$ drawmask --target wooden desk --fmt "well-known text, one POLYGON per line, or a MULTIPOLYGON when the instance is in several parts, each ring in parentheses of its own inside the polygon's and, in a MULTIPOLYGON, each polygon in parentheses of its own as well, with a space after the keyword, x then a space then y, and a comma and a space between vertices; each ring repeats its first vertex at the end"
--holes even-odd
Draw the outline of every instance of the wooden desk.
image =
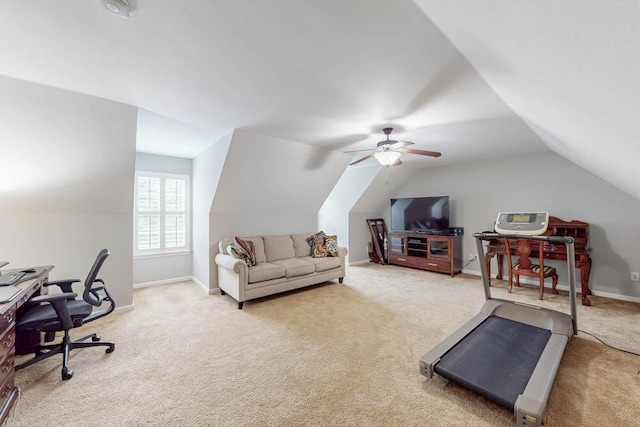
MULTIPOLYGON (((557 235, 570 236, 574 238, 575 261, 575 265, 581 272, 581 282, 582 304, 587 306, 591 305, 588 295, 592 295, 588 285, 592 262, 590 255, 591 250, 588 246, 588 228, 589 224, 581 221, 565 221, 556 217, 550 216, 548 229, 545 235, 557 235)), ((498 271, 496 277, 498 279, 502 279, 502 260, 504 255, 506 255, 506 249, 504 243, 498 240, 494 240, 489 243, 485 256, 485 260, 489 281, 491 276, 490 265, 491 258, 496 256, 497 260, 498 271)), ((543 259, 563 260, 567 260, 566 250, 565 246, 553 245, 545 243, 543 247, 543 259)), ((537 249, 531 253, 531 258, 541 258, 537 249)))
POLYGON ((14 286, 22 291, 11 301, 7 303, 0 304, 0 416, 0 425, 3 424, 17 398, 18 392, 14 385, 15 373, 14 367, 15 365, 16 343, 15 325, 20 307, 33 296, 40 292, 44 283, 48 280, 48 275, 54 266, 44 266, 40 267, 36 267, 38 276, 14 286))

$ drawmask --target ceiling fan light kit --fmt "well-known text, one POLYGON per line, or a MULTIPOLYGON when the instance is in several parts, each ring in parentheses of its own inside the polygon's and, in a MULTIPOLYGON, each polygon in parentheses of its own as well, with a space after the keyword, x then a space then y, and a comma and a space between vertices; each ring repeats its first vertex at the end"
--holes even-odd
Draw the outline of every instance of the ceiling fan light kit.
POLYGON ((390 166, 394 164, 400 157, 401 153, 397 151, 379 151, 374 154, 375 157, 381 165, 390 166))

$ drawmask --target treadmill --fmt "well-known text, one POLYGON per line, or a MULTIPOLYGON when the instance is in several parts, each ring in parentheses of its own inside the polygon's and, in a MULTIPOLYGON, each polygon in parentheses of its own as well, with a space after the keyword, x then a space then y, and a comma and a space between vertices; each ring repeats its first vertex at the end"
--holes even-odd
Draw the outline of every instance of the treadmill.
POLYGON ((547 229, 549 215, 545 212, 523 213, 507 213, 499 213, 494 233, 474 233, 479 257, 486 301, 479 313, 456 331, 420 358, 419 364, 422 375, 432 378, 434 373, 461 385, 513 411, 517 426, 540 426, 546 405, 565 348, 573 335, 577 335, 577 325, 574 248, 572 237, 558 236, 541 236, 547 229), (571 310, 568 314, 523 303, 492 298, 484 255, 483 241, 505 238, 526 238, 537 241, 542 240, 550 244, 566 246, 571 310))

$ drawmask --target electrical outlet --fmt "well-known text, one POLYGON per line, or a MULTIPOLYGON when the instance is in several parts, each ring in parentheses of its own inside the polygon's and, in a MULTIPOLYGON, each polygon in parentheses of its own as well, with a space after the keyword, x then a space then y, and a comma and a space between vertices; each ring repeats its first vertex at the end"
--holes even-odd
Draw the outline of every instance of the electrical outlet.
POLYGON ((475 254, 469 254, 469 261, 473 261, 477 259, 477 255, 475 254))
POLYGON ((640 273, 638 272, 631 272, 630 276, 632 281, 640 281, 640 273))

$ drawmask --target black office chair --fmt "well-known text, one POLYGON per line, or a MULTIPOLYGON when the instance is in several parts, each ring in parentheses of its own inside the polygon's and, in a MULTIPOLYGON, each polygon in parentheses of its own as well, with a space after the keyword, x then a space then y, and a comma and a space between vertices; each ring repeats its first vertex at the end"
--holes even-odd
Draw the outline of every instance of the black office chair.
POLYGON ((115 302, 107 290, 104 281, 97 277, 98 271, 110 253, 108 249, 102 249, 98 255, 85 280, 83 299, 75 299, 78 295, 72 291, 72 284, 82 281, 78 279, 60 280, 46 283, 42 286, 58 285, 63 293, 38 296, 26 303, 36 305, 31 308, 16 322, 16 334, 27 331, 45 332, 45 342, 54 341, 56 332, 64 331, 62 342, 55 344, 39 345, 35 352, 35 357, 15 367, 16 371, 27 367, 59 353, 63 353, 62 380, 69 380, 73 375, 73 371, 68 368, 69 353, 71 349, 99 346, 107 346, 106 353, 111 353, 115 348, 115 344, 111 342, 102 342, 100 336, 94 333, 75 340, 71 340, 69 330, 107 315, 115 309, 115 302), (94 313, 92 307, 99 307, 104 302, 109 302, 109 307, 94 313), (93 342, 83 342, 90 338, 93 342))

